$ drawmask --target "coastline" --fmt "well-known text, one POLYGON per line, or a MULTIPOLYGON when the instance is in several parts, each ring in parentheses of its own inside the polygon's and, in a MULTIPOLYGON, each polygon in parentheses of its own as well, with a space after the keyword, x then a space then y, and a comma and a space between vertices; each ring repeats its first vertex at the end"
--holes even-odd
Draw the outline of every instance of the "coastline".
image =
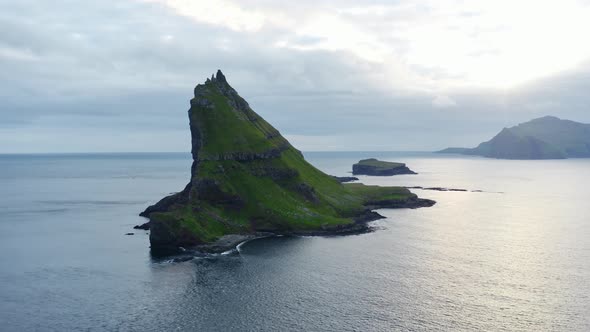
POLYGON ((434 200, 418 198, 414 198, 403 202, 386 200, 371 202, 367 209, 362 215, 355 217, 353 222, 349 224, 338 225, 315 230, 282 231, 272 230, 260 230, 254 233, 246 234, 227 234, 222 236, 214 242, 200 244, 186 248, 178 246, 176 247, 151 247, 152 254, 161 257, 172 256, 182 254, 186 255, 171 260, 174 262, 181 262, 189 260, 198 255, 217 254, 229 253, 237 249, 242 244, 255 240, 269 237, 290 236, 343 236, 365 234, 373 231, 369 224, 370 222, 386 218, 374 210, 381 209, 395 209, 406 208, 413 209, 425 207, 430 207, 436 204, 434 200))

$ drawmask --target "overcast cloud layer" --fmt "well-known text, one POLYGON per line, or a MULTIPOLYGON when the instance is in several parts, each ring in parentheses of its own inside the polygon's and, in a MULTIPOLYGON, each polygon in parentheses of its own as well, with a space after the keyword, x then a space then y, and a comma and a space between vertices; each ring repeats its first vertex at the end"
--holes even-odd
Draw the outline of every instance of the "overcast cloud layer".
POLYGON ((586 1, 454 1, 363 1, 331 1, 323 0, 288 2, 264 0, 218 1, 159 0, 81 1, 65 0, 43 1, 21 0, 17 2, 0 0, 0 153, 39 152, 146 151, 190 151, 187 111, 194 86, 220 68, 248 103, 302 150, 432 150, 452 146, 472 146, 492 136, 502 128, 548 114, 589 123, 590 47, 586 35, 590 28, 590 4, 586 1))

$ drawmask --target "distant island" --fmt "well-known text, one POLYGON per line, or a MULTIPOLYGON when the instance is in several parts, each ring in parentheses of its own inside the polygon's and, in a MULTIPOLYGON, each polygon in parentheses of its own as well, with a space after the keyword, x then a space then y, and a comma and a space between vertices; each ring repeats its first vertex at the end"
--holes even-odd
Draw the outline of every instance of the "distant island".
POLYGON ((404 163, 381 161, 374 158, 367 159, 361 160, 357 163, 353 165, 353 175, 361 175, 384 176, 388 176, 404 174, 418 174, 408 168, 404 163))
POLYGON ((440 153, 455 153, 469 155, 477 155, 491 158, 506 159, 554 159, 577 158, 590 158, 590 124, 584 124, 551 116, 547 116, 529 121, 510 128, 505 128, 491 140, 480 144, 475 148, 448 148, 437 152, 440 153))
POLYGON ((374 209, 383 208, 414 208, 432 206, 435 201, 419 198, 406 188, 369 186, 360 183, 342 184, 346 179, 339 179, 326 174, 306 162, 301 152, 294 148, 277 130, 251 109, 247 102, 229 85, 224 74, 220 72, 196 87, 189 112, 193 161, 190 181, 182 191, 164 198, 139 214, 149 218, 150 240, 152 250, 195 247, 201 250, 217 252, 227 250, 246 239, 273 234, 299 234, 312 235, 360 233, 368 230, 367 222, 382 218, 374 209))

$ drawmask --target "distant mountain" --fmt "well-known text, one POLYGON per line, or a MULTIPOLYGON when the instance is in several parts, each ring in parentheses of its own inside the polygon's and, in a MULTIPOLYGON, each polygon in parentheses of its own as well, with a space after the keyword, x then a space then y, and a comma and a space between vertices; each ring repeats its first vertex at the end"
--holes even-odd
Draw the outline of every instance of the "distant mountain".
POLYGON ((590 125, 567 120, 563 120, 553 116, 547 116, 529 121, 510 128, 505 128, 492 139, 479 145, 475 148, 448 148, 437 152, 440 153, 457 153, 471 155, 478 155, 491 158, 506 159, 553 159, 576 158, 590 158, 590 125))

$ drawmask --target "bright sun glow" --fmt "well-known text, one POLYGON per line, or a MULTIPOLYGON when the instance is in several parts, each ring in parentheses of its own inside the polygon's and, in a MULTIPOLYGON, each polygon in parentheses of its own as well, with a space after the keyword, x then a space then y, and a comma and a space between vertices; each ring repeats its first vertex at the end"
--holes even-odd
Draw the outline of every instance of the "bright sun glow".
POLYGON ((467 1, 453 0, 401 1, 391 5, 346 8, 343 4, 335 3, 340 10, 328 10, 324 7, 309 5, 309 10, 290 12, 289 7, 297 4, 286 4, 282 7, 259 5, 251 8, 242 2, 225 0, 212 2, 203 0, 148 0, 163 2, 180 13, 202 23, 220 26, 242 33, 269 32, 268 45, 302 51, 324 50, 351 54, 363 61, 381 64, 386 72, 397 79, 404 78, 407 84, 433 90, 441 90, 465 87, 484 87, 507 88, 573 68, 590 58, 590 47, 585 35, 590 29, 590 5, 581 1, 569 0, 552 1, 506 0, 467 1))
POLYGON ((411 46, 407 56, 408 63, 441 69, 450 76, 458 78, 446 80, 451 84, 458 84, 462 81, 468 84, 497 87, 508 87, 565 70, 573 67, 590 58, 590 44, 583 42, 585 32, 590 30, 590 7, 574 2, 562 1, 556 2, 530 1, 494 1, 470 5, 463 18, 459 19, 451 13, 428 24, 410 27, 407 36, 411 46))

